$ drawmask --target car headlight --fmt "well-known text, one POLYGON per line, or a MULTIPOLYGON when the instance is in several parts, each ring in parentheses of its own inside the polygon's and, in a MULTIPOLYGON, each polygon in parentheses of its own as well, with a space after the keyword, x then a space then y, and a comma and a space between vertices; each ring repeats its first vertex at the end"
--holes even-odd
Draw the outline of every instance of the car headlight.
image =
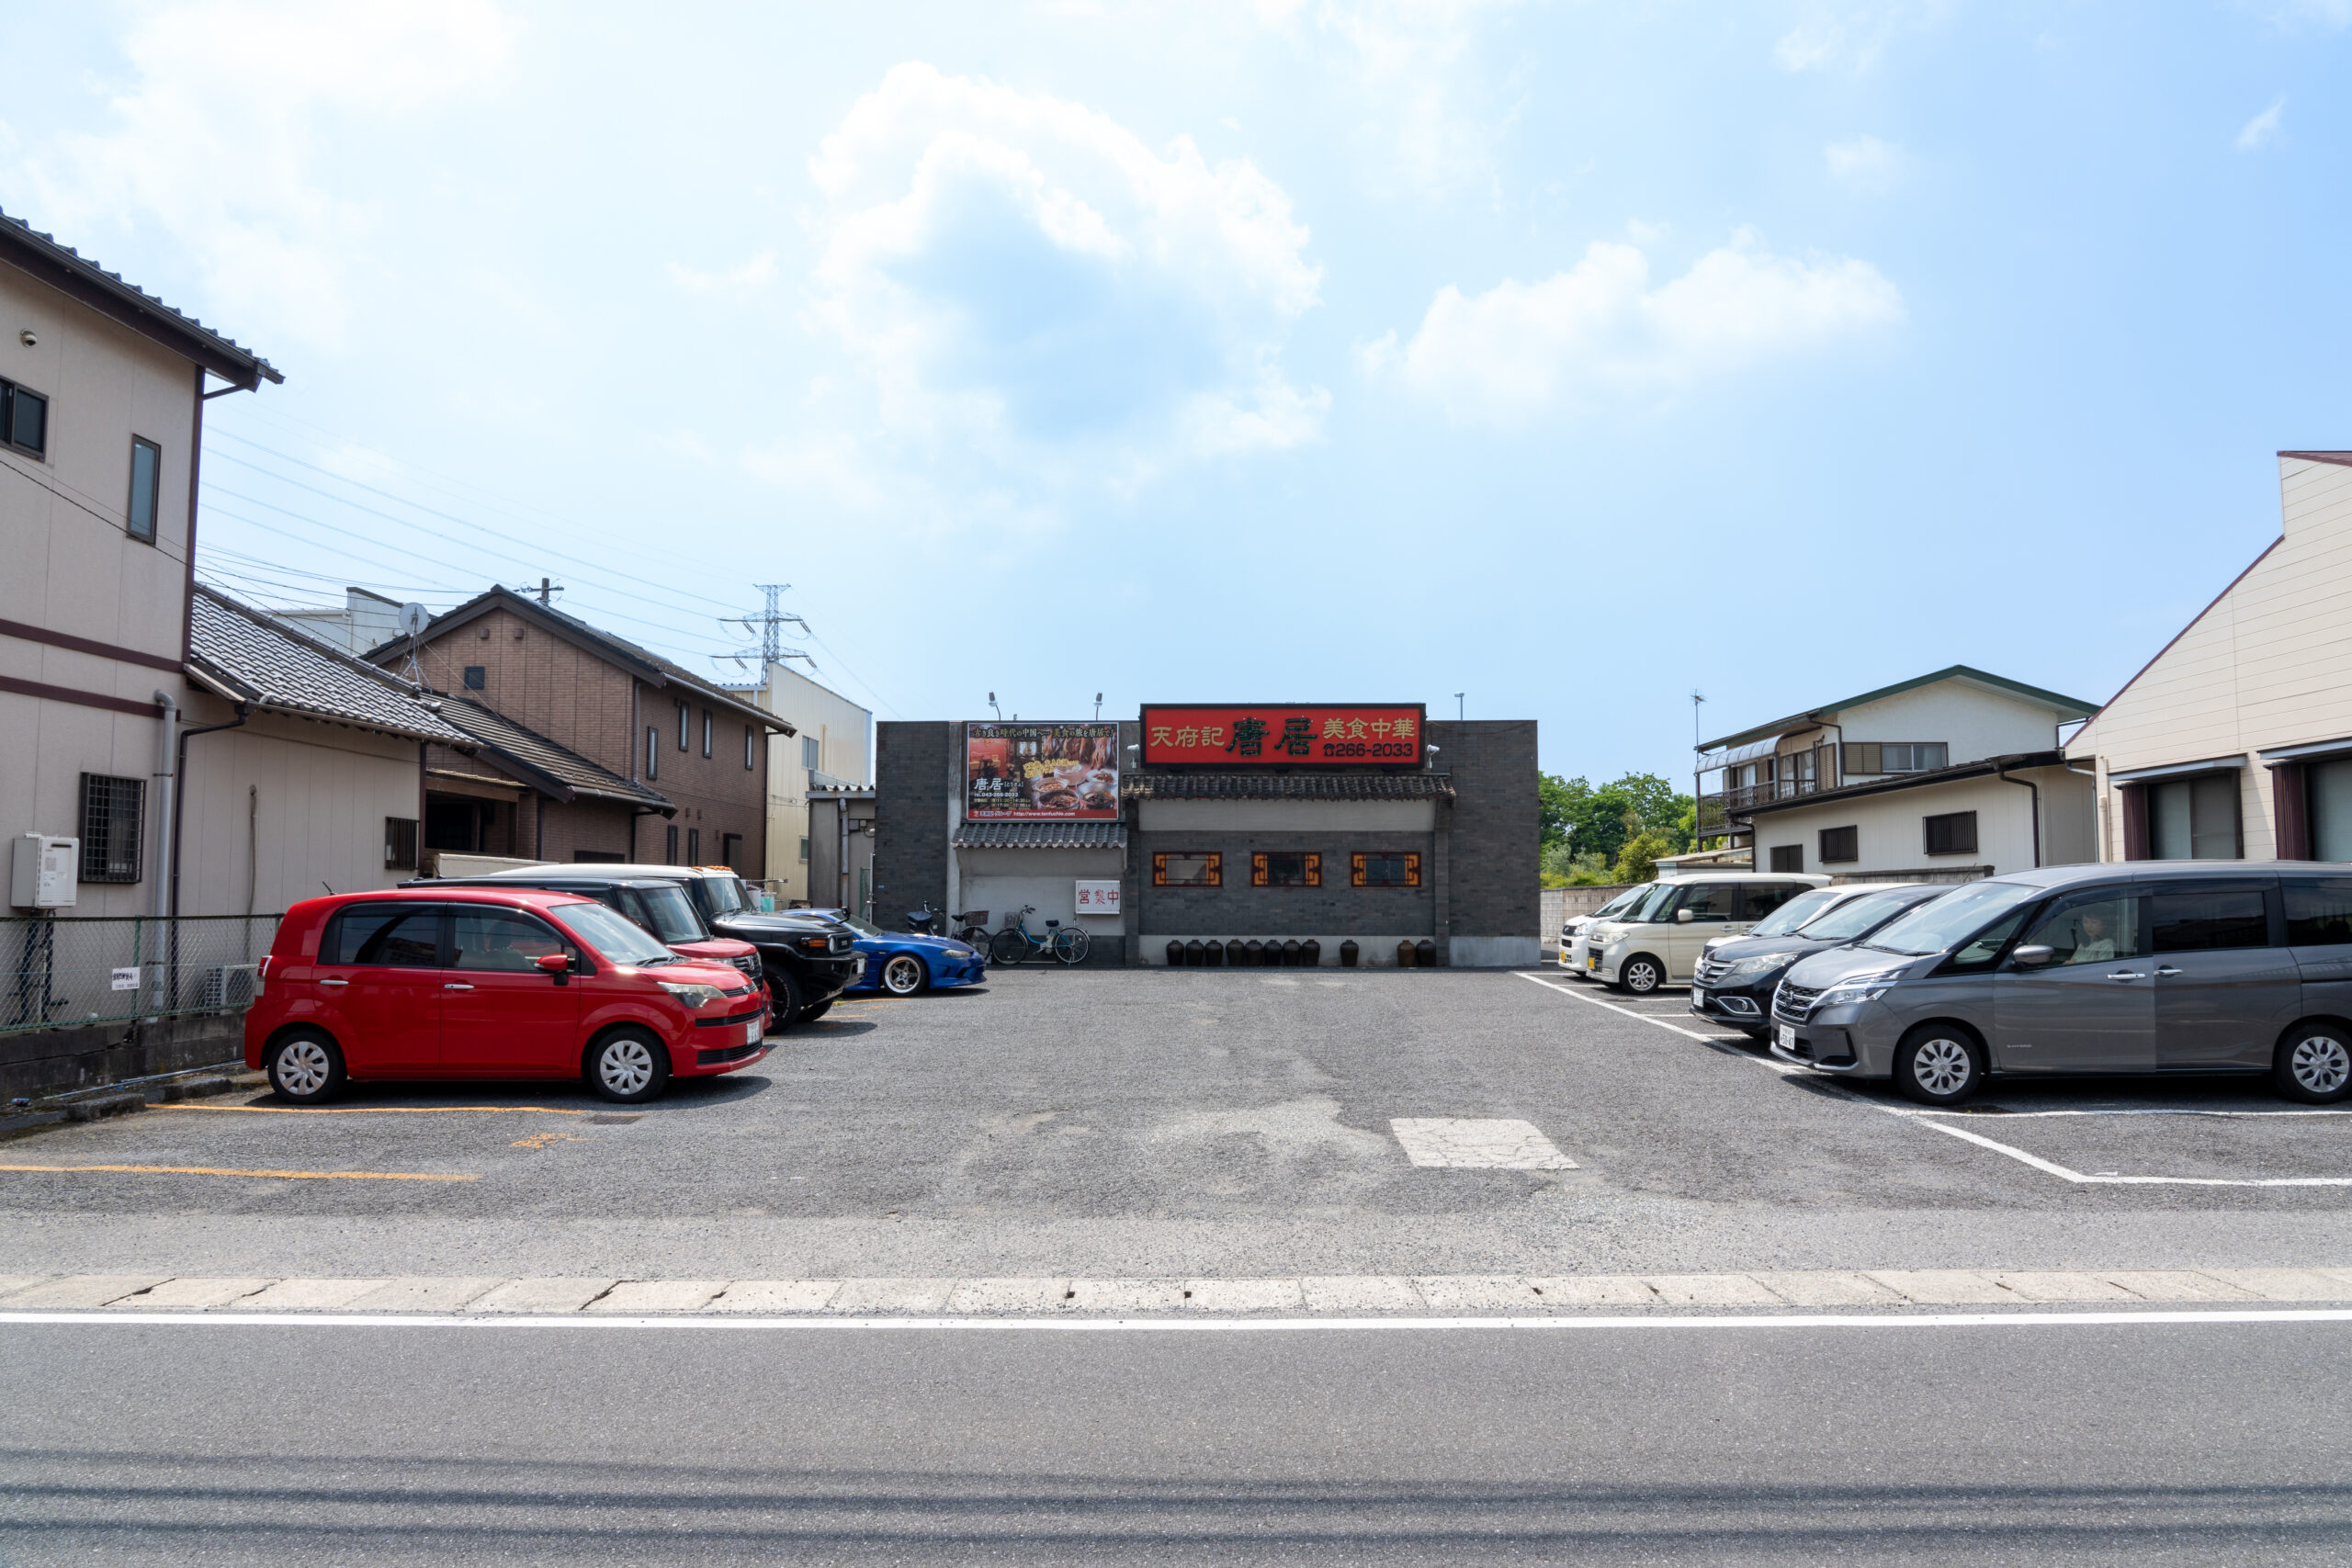
POLYGON ((722 1000, 727 993, 718 987, 703 984, 660 981, 663 989, 680 999, 691 1010, 722 1000))
POLYGON ((1893 986, 1895 976, 1892 972, 1849 977, 1825 990, 1816 998, 1814 1005, 1816 1010, 1833 1007, 1859 1005, 1877 998, 1893 986))
POLYGON ((1766 955, 1741 959, 1732 962, 1724 972, 1726 977, 1761 975, 1786 964, 1791 961, 1787 955, 1766 955))

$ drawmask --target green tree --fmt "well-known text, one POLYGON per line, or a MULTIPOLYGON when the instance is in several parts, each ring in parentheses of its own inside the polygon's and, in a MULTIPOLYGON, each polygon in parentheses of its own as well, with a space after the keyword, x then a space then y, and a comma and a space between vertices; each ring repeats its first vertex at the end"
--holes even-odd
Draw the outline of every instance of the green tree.
POLYGON ((1616 883, 1630 884, 1647 881, 1656 875, 1657 859, 1682 852, 1668 832, 1646 830, 1627 840, 1620 851, 1612 870, 1611 880, 1616 883))
POLYGON ((1583 777, 1565 780, 1549 774, 1539 777, 1541 838, 1545 850, 1565 840, 1576 856, 1592 854, 1613 863, 1629 840, 1648 832, 1661 836, 1669 845, 1658 853, 1679 853, 1692 847, 1696 804, 1689 795, 1679 793, 1662 775, 1631 773, 1611 783, 1595 785, 1583 777))

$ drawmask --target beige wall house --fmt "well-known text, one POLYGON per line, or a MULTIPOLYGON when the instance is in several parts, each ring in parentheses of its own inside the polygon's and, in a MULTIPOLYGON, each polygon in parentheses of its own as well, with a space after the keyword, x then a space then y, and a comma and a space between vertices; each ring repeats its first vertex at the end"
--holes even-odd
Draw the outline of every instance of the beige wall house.
POLYGON ((2021 868, 2094 859, 2091 781, 2067 768, 2058 734, 2093 711, 2091 704, 1965 666, 1955 666, 1718 738, 1702 747, 1700 810, 1702 843, 1751 847, 1758 870, 1827 874, 1837 880, 1966 880, 2021 868))
POLYGON ((167 903, 164 796, 176 748, 167 736, 184 697, 195 545, 197 467, 204 398, 282 379, 266 362, 16 220, 0 213, 0 839, 38 833, 82 840, 75 915, 159 913, 167 903))
MULTIPOLYGON (((783 663, 768 662, 759 686, 734 688, 740 695, 787 722, 797 732, 770 737, 767 778, 767 847, 765 871, 781 903, 838 904, 840 897, 838 874, 815 875, 816 863, 826 856, 814 843, 819 832, 811 819, 811 792, 865 788, 871 786, 871 712, 783 663)), ((838 838, 840 823, 829 816, 826 828, 838 838)))
POLYGON ((2352 860, 2352 451, 2289 451, 2278 454, 2283 534, 2120 691, 2067 745, 2068 757, 2097 774, 2098 856, 2103 860, 2224 858, 2352 860))

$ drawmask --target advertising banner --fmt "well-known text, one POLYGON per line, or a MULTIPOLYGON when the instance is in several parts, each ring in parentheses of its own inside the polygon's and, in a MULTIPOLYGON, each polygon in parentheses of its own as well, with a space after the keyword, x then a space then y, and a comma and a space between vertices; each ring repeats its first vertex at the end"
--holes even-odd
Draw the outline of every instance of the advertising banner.
POLYGON ((1398 767, 1421 765, 1424 709, 1420 705, 1146 705, 1143 710, 1143 761, 1148 764, 1197 764, 1221 767, 1285 765, 1303 763, 1398 767))
POLYGON ((1118 816, 1118 725, 1114 721, 1049 723, 967 722, 967 818, 975 819, 1115 819, 1118 816))

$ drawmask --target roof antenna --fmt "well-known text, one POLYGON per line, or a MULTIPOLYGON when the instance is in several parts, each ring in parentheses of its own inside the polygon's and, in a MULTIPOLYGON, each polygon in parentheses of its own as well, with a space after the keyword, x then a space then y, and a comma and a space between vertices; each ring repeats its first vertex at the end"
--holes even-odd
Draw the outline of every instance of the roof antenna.
POLYGON ((409 640, 408 661, 401 675, 421 692, 426 688, 418 656, 418 638, 432 618, 429 610, 421 603, 412 602, 402 605, 398 615, 398 625, 409 640))

